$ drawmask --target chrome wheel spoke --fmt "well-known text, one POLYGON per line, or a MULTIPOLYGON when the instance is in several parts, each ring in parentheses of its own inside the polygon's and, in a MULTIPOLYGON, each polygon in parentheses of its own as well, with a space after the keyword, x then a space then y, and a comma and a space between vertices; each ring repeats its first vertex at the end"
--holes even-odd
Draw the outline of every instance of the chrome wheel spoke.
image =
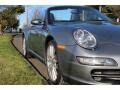
POLYGON ((55 53, 55 49, 54 46, 50 45, 47 50, 47 61, 48 73, 50 77, 51 80, 54 81, 57 79, 57 73, 58 75, 57 70, 57 62, 55 53))

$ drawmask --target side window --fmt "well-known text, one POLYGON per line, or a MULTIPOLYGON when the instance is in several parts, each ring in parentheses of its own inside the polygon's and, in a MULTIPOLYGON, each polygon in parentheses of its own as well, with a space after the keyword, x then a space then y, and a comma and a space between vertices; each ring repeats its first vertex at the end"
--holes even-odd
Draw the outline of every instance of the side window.
POLYGON ((71 13, 72 13, 71 16, 71 20, 74 21, 83 21, 83 19, 84 19, 82 10, 73 9, 71 13))
POLYGON ((90 11, 82 9, 80 10, 75 9, 77 10, 74 10, 72 11, 71 20, 78 21, 84 21, 97 20, 101 20, 101 18, 97 16, 97 15, 90 11))
POLYGON ((89 21, 94 20, 92 21, 97 20, 101 20, 101 18, 97 16, 97 15, 90 11, 86 10, 85 12, 84 10, 84 15, 85 21, 89 21))

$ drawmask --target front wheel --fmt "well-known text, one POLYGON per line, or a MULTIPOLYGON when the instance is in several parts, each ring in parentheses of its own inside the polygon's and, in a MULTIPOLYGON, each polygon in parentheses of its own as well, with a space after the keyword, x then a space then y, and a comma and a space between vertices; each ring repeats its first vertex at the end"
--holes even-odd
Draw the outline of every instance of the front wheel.
POLYGON ((59 64, 56 51, 55 45, 54 41, 51 41, 48 43, 46 57, 46 61, 48 73, 49 78, 50 82, 50 84, 63 84, 63 79, 60 71, 59 64))

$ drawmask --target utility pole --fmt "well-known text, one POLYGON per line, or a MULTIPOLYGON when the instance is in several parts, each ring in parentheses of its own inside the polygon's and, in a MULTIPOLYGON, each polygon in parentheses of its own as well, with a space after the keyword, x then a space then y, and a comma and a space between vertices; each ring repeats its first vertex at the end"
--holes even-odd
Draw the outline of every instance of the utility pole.
POLYGON ((28 6, 26 6, 27 10, 27 26, 29 26, 28 23, 29 22, 28 19, 28 6))
POLYGON ((27 26, 29 26, 29 22, 28 13, 28 6, 26 6, 26 10, 27 14, 26 16, 27 22, 27 26))
POLYGON ((102 5, 99 5, 99 12, 102 12, 102 5))

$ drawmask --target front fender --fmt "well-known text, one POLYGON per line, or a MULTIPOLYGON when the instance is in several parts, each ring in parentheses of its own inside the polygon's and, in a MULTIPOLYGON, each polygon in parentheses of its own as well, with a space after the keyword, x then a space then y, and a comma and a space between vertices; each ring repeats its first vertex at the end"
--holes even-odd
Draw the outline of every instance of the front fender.
POLYGON ((74 39, 73 34, 74 30, 65 30, 63 29, 59 30, 55 29, 57 30, 52 30, 51 33, 51 35, 55 40, 58 44, 71 45, 75 45, 76 44, 74 39))

